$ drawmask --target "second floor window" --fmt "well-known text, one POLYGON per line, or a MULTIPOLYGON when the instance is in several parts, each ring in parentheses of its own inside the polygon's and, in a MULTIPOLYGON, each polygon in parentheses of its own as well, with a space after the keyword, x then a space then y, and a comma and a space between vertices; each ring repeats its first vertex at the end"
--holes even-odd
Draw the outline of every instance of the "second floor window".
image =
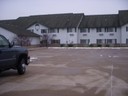
POLYGON ((105 28, 105 32, 113 32, 113 28, 105 28))
POLYGON ((80 32, 82 33, 86 32, 90 32, 90 28, 80 28, 80 32))
POLYGON ((47 33, 47 30, 45 29, 41 29, 41 33, 47 33))
POLYGON ((97 28, 97 30, 96 28, 97 32, 102 32, 101 28, 97 28))
POLYGON ((126 28, 126 32, 128 32, 128 25, 126 28))
POLYGON ((128 44, 128 39, 126 39, 126 44, 128 44))
POLYGON ((53 29, 50 29, 50 33, 55 33, 55 29, 51 28, 53 29))
POLYGON ((117 28, 115 26, 115 32, 117 32, 117 28))
POLYGON ((86 28, 80 28, 80 31, 81 33, 86 32, 86 28))
POLYGON ((81 39, 80 42, 82 44, 89 44, 90 40, 91 39, 81 39))
POLYGON ((97 39, 97 44, 102 44, 103 43, 103 39, 97 39))
POLYGON ((67 28, 67 32, 72 32, 72 28, 67 28))

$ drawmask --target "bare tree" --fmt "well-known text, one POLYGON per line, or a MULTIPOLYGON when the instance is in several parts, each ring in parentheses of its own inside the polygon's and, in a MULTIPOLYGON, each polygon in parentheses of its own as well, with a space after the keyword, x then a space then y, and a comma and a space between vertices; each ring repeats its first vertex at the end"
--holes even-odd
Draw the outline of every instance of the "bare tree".
POLYGON ((51 42, 52 37, 47 33, 43 34, 42 33, 41 42, 40 40, 41 45, 46 46, 44 47, 48 47, 48 45, 52 43, 51 42))
POLYGON ((15 45, 26 46, 30 46, 31 45, 31 41, 28 37, 22 36, 15 36, 17 37, 13 37, 15 38, 11 41, 15 43, 15 45))

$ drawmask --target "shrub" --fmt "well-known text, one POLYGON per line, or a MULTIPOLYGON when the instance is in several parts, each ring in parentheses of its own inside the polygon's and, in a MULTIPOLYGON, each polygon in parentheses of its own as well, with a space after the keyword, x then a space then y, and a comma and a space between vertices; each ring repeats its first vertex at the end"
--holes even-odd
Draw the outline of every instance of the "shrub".
POLYGON ((94 47, 94 44, 90 44, 89 47, 94 47))
POLYGON ((68 44, 68 47, 73 47, 73 44, 68 44))
POLYGON ((100 44, 98 44, 97 47, 102 47, 102 45, 100 44))

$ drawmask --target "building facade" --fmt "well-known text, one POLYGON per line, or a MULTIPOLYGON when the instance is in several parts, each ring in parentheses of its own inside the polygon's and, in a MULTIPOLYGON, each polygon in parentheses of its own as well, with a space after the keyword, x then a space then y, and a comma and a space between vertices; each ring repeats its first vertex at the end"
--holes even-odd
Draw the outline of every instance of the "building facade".
MULTIPOLYGON (((32 33, 39 35, 38 40, 33 44, 39 44, 39 42, 44 46, 48 44, 50 45, 61 46, 73 45, 74 46, 88 46, 92 45, 97 46, 121 46, 127 46, 128 44, 128 10, 123 10, 118 13, 119 14, 100 15, 87 15, 87 16, 83 14, 75 14, 71 13, 67 14, 59 14, 43 15, 31 16, 25 17, 21 17, 15 20, 12 20, 11 24, 14 26, 23 27, 21 28, 29 31, 32 33)), ((0 24, 4 24, 6 22, 8 25, 8 21, 0 21, 0 24)), ((7 37, 10 38, 14 36, 12 36, 7 37)), ((0 29, 1 32, 3 30, 1 29, 0 29)))

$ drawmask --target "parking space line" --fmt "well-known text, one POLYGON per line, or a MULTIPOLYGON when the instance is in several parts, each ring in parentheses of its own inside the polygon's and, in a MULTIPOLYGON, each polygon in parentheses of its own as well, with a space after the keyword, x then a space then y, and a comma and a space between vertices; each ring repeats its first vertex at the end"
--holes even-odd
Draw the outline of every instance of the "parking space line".
POLYGON ((113 73, 113 68, 114 70, 113 66, 114 67, 112 63, 111 74, 111 96, 112 96, 113 90, 113 75, 112 77, 113 73))

